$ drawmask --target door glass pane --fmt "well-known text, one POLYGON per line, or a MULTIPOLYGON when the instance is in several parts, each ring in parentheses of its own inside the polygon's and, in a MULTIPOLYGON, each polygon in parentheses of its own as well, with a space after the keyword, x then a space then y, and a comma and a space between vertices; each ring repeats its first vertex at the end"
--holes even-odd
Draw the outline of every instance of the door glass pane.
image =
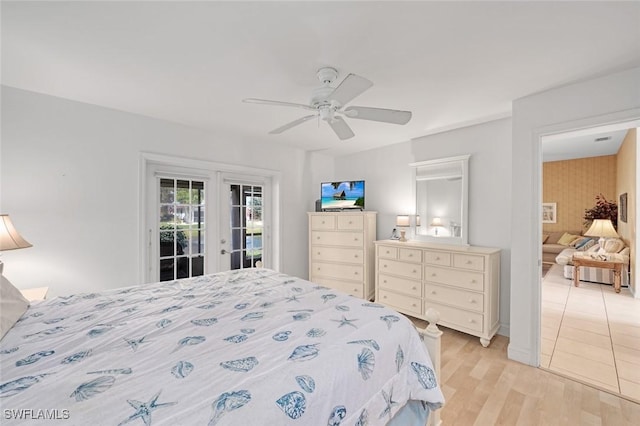
POLYGON ((250 185, 232 184, 230 186, 231 240, 231 269, 247 268, 255 266, 255 262, 262 259, 262 235, 263 231, 262 208, 262 198, 263 186, 250 185))
POLYGON ((159 261, 161 281, 171 280, 204 274, 205 239, 204 224, 204 213, 206 209, 204 196, 205 192, 205 182, 195 180, 161 178, 159 184, 160 198, 159 213, 160 225, 159 235, 160 257, 159 261))

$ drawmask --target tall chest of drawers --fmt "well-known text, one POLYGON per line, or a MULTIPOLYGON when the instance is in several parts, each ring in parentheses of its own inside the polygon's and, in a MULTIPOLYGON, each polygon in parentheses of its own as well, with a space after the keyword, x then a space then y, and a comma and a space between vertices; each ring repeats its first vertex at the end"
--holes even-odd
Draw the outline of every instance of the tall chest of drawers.
POLYGON ((428 308, 434 308, 439 311, 441 318, 439 323, 447 327, 479 337, 482 345, 486 347, 499 328, 500 249, 471 246, 452 246, 411 241, 403 242, 389 240, 375 242, 375 293, 375 300, 408 315, 423 319, 428 308))
POLYGON ((316 283, 327 286, 364 299, 372 299, 374 295, 374 242, 376 238, 376 212, 363 211, 365 212, 309 212, 309 280, 316 283))

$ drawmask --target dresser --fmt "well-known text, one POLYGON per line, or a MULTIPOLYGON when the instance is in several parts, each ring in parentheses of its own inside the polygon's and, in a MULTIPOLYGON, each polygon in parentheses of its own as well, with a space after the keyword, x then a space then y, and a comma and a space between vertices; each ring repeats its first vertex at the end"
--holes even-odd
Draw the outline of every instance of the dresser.
POLYGON ((414 317, 426 320, 425 313, 430 307, 440 312, 440 325, 479 337, 482 345, 486 348, 499 328, 500 249, 484 247, 444 245, 414 241, 402 242, 389 240, 375 242, 375 301, 414 317))
POLYGON ((365 299, 372 300, 374 295, 374 242, 376 238, 376 212, 364 211, 352 212, 308 212, 309 224, 309 280, 316 283, 365 299))

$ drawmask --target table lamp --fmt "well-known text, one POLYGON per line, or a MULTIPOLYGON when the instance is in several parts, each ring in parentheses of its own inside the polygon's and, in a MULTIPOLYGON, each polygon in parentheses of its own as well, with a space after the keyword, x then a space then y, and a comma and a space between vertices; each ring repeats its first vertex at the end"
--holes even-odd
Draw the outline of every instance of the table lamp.
POLYGON ((614 238, 619 238, 619 236, 614 228, 612 223, 610 219, 594 219, 590 227, 584 235, 587 236, 591 236, 600 237, 599 242, 598 242, 602 248, 605 238, 609 237, 614 238))
POLYGON ((430 226, 435 228, 434 231, 435 236, 438 236, 438 229, 441 227, 443 227, 443 224, 440 217, 435 217, 432 219, 432 223, 431 221, 430 226))
MULTIPOLYGON (((0 251, 19 249, 31 247, 32 245, 23 238, 16 230, 8 214, 0 214, 0 251)), ((2 260, 0 263, 0 274, 2 274, 3 266, 2 260)))
MULTIPOLYGON (((396 219, 396 227, 401 228, 409 227, 410 225, 410 219, 408 215, 398 215, 396 219)), ((400 236, 399 241, 403 242, 407 242, 406 236, 406 232, 404 229, 400 229, 400 236)))

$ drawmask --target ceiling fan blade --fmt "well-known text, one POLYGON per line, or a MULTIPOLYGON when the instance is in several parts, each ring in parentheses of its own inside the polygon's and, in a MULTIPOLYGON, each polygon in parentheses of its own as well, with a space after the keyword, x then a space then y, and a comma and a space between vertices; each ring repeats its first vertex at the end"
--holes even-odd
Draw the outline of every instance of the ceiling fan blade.
POLYGON ((343 112, 347 117, 357 119, 369 120, 403 125, 409 122, 412 116, 411 111, 405 111, 357 106, 353 106, 345 109, 343 112))
POLYGON ((336 134, 341 140, 346 140, 356 135, 353 132, 346 122, 345 122, 341 117, 337 116, 332 119, 328 123, 336 134))
POLYGON ((283 106, 300 108, 310 110, 316 110, 312 106, 302 104, 286 102, 269 100, 260 99, 252 98, 247 98, 242 101, 246 103, 251 103, 268 105, 283 106))
POLYGON ((303 123, 317 116, 316 114, 312 114, 298 119, 282 126, 269 132, 269 134, 279 134, 293 127, 303 123))
POLYGON ((328 100, 332 100, 338 102, 341 106, 346 104, 372 86, 374 84, 367 79, 354 74, 349 74, 331 94, 328 98, 328 100))

